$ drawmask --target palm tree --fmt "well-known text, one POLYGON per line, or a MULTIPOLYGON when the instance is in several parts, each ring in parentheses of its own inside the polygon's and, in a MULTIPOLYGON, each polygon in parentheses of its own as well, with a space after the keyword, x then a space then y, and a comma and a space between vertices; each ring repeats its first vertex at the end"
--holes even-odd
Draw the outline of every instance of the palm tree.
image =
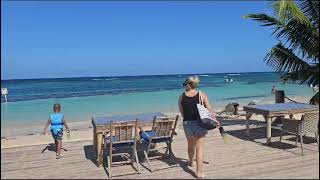
MULTIPOLYGON (((279 40, 279 43, 272 48, 269 53, 265 56, 264 60, 268 66, 272 67, 277 72, 283 72, 281 79, 284 83, 291 81, 299 81, 301 85, 306 82, 310 86, 319 86, 319 0, 302 0, 298 1, 288 0, 278 0, 273 2, 272 3, 274 16, 270 16, 265 14, 249 14, 244 18, 249 18, 262 23, 262 26, 271 26, 274 30, 272 34, 279 40)), ((311 98, 310 103, 315 104, 319 104, 319 91, 311 98)))

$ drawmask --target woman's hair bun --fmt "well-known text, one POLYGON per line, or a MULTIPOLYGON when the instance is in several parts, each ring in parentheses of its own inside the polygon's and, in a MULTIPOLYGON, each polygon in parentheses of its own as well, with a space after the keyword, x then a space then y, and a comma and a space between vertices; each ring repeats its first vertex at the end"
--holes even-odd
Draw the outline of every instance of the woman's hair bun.
POLYGON ((191 88, 196 88, 198 85, 200 81, 199 77, 195 75, 194 76, 190 76, 186 78, 185 83, 190 85, 191 88))

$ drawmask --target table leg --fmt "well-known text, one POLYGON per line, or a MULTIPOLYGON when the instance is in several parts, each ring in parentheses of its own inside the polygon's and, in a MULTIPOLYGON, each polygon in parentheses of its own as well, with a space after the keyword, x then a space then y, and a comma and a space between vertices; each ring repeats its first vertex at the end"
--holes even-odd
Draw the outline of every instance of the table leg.
POLYGON ((252 113, 246 112, 246 136, 249 137, 250 135, 249 121, 250 117, 251 119, 252 113))
POLYGON ((97 151, 97 165, 99 168, 102 164, 103 160, 102 147, 103 149, 102 144, 102 140, 103 134, 101 133, 97 133, 96 136, 97 136, 96 143, 97 143, 96 145, 97 149, 96 147, 97 151))
POLYGON ((266 129, 267 127, 266 132, 267 140, 267 144, 270 145, 271 141, 271 135, 272 137, 271 130, 271 123, 272 121, 270 117, 266 116, 264 116, 265 119, 267 123, 267 125, 266 129))
POLYGON ((97 137, 95 128, 93 128, 93 147, 95 152, 97 152, 97 137))

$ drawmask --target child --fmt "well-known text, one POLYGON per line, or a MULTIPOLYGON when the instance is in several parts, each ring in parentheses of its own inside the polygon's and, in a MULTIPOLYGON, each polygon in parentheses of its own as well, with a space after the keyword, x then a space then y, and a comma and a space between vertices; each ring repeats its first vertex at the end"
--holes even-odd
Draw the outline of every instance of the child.
POLYGON ((271 93, 274 94, 275 94, 276 89, 274 84, 272 87, 271 93))
POLYGON ((43 133, 44 134, 46 134, 47 127, 48 127, 50 123, 51 127, 51 133, 55 142, 56 152, 56 159, 60 159, 60 154, 62 143, 63 129, 63 125, 64 125, 68 133, 70 132, 66 122, 62 113, 60 113, 61 109, 61 105, 59 104, 54 104, 53 109, 54 113, 51 114, 44 128, 43 133))

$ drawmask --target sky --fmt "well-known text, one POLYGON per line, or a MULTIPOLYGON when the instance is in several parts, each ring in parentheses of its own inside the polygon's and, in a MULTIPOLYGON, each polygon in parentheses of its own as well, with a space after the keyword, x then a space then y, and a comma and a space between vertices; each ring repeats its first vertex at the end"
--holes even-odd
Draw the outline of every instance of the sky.
POLYGON ((110 76, 137 75, 213 73, 232 72, 257 72, 272 71, 263 61, 264 56, 276 42, 275 38, 271 36, 272 29, 260 26, 258 22, 242 17, 249 13, 270 13, 270 2, 248 1, 207 1, 199 2, 193 1, 159 2, 133 1, 129 2, 95 1, 71 1, 67 2, 59 1, 46 2, 36 1, 31 2, 17 1, 1 1, 1 79, 57 78, 62 77, 110 76))

